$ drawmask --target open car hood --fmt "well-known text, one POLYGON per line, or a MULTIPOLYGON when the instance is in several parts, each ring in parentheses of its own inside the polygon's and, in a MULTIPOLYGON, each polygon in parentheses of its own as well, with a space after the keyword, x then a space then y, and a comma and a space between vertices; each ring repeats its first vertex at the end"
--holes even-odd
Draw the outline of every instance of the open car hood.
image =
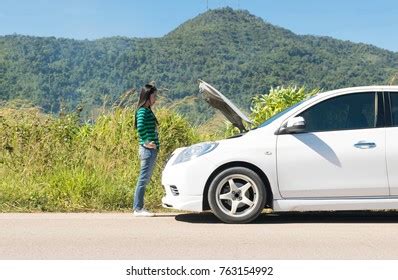
POLYGON ((199 91, 203 94, 205 101, 215 108, 221 111, 226 118, 236 127, 242 132, 247 131, 243 124, 243 121, 252 124, 254 123, 236 107, 232 102, 216 89, 212 86, 204 81, 199 80, 199 91))

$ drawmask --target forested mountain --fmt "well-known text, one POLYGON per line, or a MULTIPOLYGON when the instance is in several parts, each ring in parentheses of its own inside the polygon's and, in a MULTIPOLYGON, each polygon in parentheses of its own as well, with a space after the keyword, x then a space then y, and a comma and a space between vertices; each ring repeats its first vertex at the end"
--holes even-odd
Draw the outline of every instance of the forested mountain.
MULTIPOLYGON (((206 12, 186 22, 168 34, 160 38, 141 39, 137 38, 114 37, 91 41, 56 38, 9 35, 0 37, 0 100, 25 99, 49 112, 58 112, 62 101, 70 110, 82 103, 86 112, 102 105, 104 96, 108 96, 112 102, 126 89, 132 87, 138 88, 149 81, 155 80, 159 87, 165 87, 170 90, 162 95, 173 102, 188 96, 198 96, 197 79, 203 79, 213 84, 240 106, 247 109, 251 98, 254 94, 266 92, 272 86, 296 84, 326 89, 373 84, 385 84, 398 70, 398 54, 369 45, 334 39, 329 37, 299 36, 285 29, 274 26, 245 11, 224 8, 206 12)), ((200 116, 209 116, 208 106, 201 99, 192 99, 179 105, 179 110, 191 116, 200 112, 200 116)))

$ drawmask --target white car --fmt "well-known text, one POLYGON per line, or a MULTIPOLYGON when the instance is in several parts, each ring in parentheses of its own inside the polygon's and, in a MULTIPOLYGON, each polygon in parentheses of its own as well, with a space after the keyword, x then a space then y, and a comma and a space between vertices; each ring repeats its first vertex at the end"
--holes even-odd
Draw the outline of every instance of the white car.
MULTIPOLYGON (((222 221, 228 223, 245 223, 254 220, 265 207, 272 208, 274 212, 293 211, 398 209, 398 86, 367 86, 341 89, 322 93, 295 105, 269 119, 256 128, 232 138, 176 149, 167 163, 162 176, 162 183, 165 189, 165 195, 162 200, 163 207, 199 212, 210 210, 222 221)), ((232 123, 243 130, 242 121, 251 122, 248 118, 217 90, 202 80, 199 86, 207 101, 213 106, 221 110, 232 123)))

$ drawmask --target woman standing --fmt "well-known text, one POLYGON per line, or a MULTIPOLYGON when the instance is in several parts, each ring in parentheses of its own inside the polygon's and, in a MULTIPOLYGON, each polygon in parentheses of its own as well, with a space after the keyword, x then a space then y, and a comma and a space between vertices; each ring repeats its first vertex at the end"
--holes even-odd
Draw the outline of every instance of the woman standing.
POLYGON ((140 172, 135 191, 133 207, 134 212, 134 216, 150 217, 155 215, 144 208, 144 196, 146 187, 151 177, 155 164, 159 147, 159 142, 157 128, 158 122, 151 108, 151 107, 156 101, 156 96, 157 90, 155 86, 148 84, 141 89, 139 101, 137 107, 135 118, 135 127, 138 131, 139 143, 139 153, 141 164, 140 172))

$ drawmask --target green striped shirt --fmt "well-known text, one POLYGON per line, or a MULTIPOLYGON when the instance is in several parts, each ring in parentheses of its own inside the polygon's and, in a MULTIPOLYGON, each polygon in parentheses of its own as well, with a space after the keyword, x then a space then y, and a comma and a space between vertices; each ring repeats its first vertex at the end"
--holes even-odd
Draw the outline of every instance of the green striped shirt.
POLYGON ((153 141, 156 145, 159 150, 159 142, 157 128, 156 119, 151 109, 144 107, 140 107, 142 108, 139 108, 136 114, 137 122, 137 128, 139 140, 139 144, 142 145, 146 143, 153 141))

